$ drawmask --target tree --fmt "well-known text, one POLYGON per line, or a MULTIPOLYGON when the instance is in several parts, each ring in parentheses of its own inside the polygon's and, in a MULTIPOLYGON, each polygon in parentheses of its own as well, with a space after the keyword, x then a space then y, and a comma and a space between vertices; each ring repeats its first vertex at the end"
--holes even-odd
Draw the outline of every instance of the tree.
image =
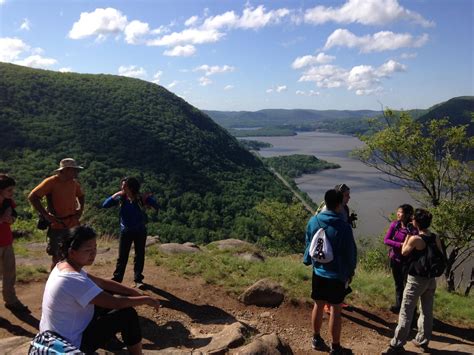
POLYGON ((423 124, 412 119, 408 114, 402 113, 398 118, 388 109, 384 115, 385 119, 380 130, 370 135, 365 135, 359 138, 366 144, 354 153, 363 163, 385 173, 388 181, 408 189, 417 199, 428 207, 434 214, 433 228, 438 232, 442 240, 448 262, 445 274, 449 291, 454 289, 454 272, 464 260, 473 254, 473 203, 474 181, 471 158, 474 145, 474 139, 466 135, 466 126, 451 126, 447 119, 433 120, 423 124))

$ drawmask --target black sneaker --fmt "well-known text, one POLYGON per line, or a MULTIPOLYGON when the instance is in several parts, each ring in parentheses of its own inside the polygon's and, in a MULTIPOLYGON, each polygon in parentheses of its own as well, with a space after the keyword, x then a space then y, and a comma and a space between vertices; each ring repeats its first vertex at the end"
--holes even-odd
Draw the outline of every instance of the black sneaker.
POLYGON ((405 352, 405 350, 403 346, 401 346, 395 347, 390 345, 385 351, 381 353, 383 355, 388 354, 404 354, 405 352))
POLYGON ((322 337, 318 334, 317 336, 313 336, 312 341, 312 348, 315 350, 321 351, 325 351, 329 350, 329 348, 322 337))
POLYGON ((345 348, 341 346, 337 346, 339 347, 333 347, 329 353, 331 355, 352 355, 353 353, 351 349, 345 348))
POLYGON ((416 340, 417 339, 412 339, 412 344, 416 346, 416 347, 421 349, 425 351, 428 349, 428 344, 426 343, 421 343, 416 340))

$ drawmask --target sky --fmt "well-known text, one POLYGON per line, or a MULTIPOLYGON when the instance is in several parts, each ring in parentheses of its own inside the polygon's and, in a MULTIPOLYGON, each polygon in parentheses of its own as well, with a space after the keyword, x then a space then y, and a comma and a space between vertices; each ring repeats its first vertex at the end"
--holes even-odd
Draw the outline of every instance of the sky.
POLYGON ((202 0, 0 0, 0 61, 61 72, 100 73, 127 76, 155 83, 178 95, 199 109, 233 111, 253 111, 270 108, 299 109, 378 110, 382 108, 401 109, 427 108, 456 96, 474 95, 474 0, 274 0, 270 1, 202 0))

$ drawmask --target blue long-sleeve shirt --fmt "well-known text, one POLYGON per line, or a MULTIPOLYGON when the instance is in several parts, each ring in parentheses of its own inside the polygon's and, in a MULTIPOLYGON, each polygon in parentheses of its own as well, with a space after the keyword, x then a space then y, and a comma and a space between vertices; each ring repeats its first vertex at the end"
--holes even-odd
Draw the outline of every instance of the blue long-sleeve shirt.
POLYGON ((319 276, 332 279, 338 279, 345 283, 354 275, 357 261, 357 250, 352 231, 350 225, 342 220, 341 216, 333 211, 327 210, 319 213, 311 218, 308 223, 305 237, 306 243, 306 247, 303 262, 307 265, 311 265, 312 261, 309 252, 310 244, 315 233, 321 228, 325 229, 326 236, 329 240, 334 254, 334 259, 330 262, 326 264, 314 262, 313 267, 314 273, 319 276))
POLYGON ((146 206, 150 206, 157 210, 160 208, 156 200, 151 196, 147 196, 143 199, 144 205, 142 208, 137 201, 131 201, 127 198, 119 196, 115 198, 111 196, 103 201, 102 207, 107 208, 121 204, 119 213, 120 221, 120 228, 121 232, 128 231, 140 230, 145 228, 146 221, 143 209, 146 206))

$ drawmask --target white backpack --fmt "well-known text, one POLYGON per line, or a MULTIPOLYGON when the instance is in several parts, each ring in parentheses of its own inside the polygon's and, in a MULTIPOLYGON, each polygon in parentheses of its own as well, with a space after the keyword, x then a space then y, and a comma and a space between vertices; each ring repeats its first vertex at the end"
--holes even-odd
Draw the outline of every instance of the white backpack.
POLYGON ((331 262, 334 258, 332 247, 327 237, 324 229, 320 227, 316 232, 313 237, 310 246, 309 253, 312 259, 316 262, 325 264, 331 262))

